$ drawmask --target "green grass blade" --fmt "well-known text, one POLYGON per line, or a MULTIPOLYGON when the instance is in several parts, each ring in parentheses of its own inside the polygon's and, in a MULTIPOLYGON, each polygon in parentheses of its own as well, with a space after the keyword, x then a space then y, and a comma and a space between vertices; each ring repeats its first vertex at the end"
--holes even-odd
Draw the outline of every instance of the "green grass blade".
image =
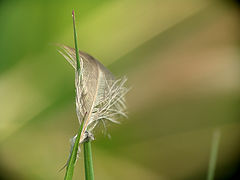
POLYGON ((208 173, 207 180, 212 180, 214 179, 214 175, 216 166, 217 158, 218 151, 220 139, 220 134, 221 136, 220 130, 215 130, 213 136, 211 151, 209 163, 208 173))
POLYGON ((64 180, 72 180, 73 172, 74 172, 74 168, 77 156, 79 143, 80 139, 80 137, 83 127, 84 122, 83 121, 79 129, 74 145, 73 149, 71 153, 70 157, 66 171, 65 177, 64 180))
POLYGON ((86 141, 85 143, 84 141, 84 157, 85 173, 85 179, 88 180, 94 180, 94 176, 93 165, 92 158, 91 143, 90 141, 86 141))
POLYGON ((80 68, 80 63, 79 52, 78 54, 79 51, 77 41, 77 35, 75 21, 75 14, 73 9, 72 13, 73 21, 74 36, 75 48, 76 54, 77 68, 78 72, 80 68))
MULTIPOLYGON (((83 129, 83 125, 84 123, 85 117, 84 117, 79 129, 74 145, 69 159, 68 165, 66 171, 65 178, 63 179, 68 180, 72 180, 74 169, 75 164, 77 156, 79 143, 81 134, 83 129)), ((77 36, 75 24, 75 15, 73 10, 72 12, 73 22, 74 36, 75 48, 76 52, 77 70, 78 72, 80 69, 80 63, 77 42, 77 36)), ((85 115, 86 117, 86 114, 85 115)))

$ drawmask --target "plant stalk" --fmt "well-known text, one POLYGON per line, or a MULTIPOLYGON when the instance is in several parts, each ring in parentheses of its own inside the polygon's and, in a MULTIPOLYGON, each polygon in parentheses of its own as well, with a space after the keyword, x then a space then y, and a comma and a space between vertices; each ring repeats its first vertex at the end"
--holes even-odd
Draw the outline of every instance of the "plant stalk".
MULTIPOLYGON (((83 126, 85 117, 84 115, 83 121, 80 126, 75 142, 72 150, 68 161, 67 163, 67 167, 65 175, 64 180, 72 180, 74 169, 75 164, 77 157, 79 143, 83 128, 83 126)), ((77 36, 75 24, 75 15, 73 10, 72 12, 73 22, 74 36, 75 48, 76 52, 77 70, 78 72, 80 69, 80 65, 78 49, 77 42, 77 36)))
POLYGON ((94 174, 93 167, 92 154, 91 145, 91 141, 87 140, 89 141, 84 142, 84 157, 85 173, 85 180, 94 180, 94 174))
POLYGON ((209 162, 208 173, 207 180, 213 180, 214 178, 215 171, 216 167, 217 157, 219 147, 220 137, 221 133, 220 130, 215 130, 213 134, 212 144, 211 149, 210 159, 209 162))
POLYGON ((64 180, 72 180, 74 169, 75 164, 77 157, 79 143, 81 134, 83 127, 83 123, 82 123, 79 129, 74 145, 71 153, 70 156, 69 160, 67 164, 67 167, 65 175, 64 180))
POLYGON ((77 52, 79 52, 77 40, 77 35, 75 21, 75 15, 74 10, 72 11, 73 23, 74 37, 75 48, 76 56, 77 70, 78 72, 80 69, 80 62, 79 53, 77 52))

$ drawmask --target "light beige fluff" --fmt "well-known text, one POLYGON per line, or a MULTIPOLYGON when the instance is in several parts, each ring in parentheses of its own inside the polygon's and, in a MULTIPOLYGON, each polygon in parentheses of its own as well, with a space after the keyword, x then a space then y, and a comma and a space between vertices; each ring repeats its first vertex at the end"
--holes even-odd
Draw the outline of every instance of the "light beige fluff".
POLYGON ((126 113, 125 96, 128 90, 125 86, 127 79, 126 77, 119 79, 115 79, 111 72, 106 69, 100 62, 91 56, 86 53, 79 51, 80 61, 80 70, 78 71, 76 67, 76 58, 75 49, 67 46, 61 45, 62 51, 59 51, 72 66, 75 70, 75 77, 76 99, 76 110, 78 119, 80 124, 81 124, 85 115, 83 128, 80 139, 80 143, 84 142, 88 138, 93 137, 93 131, 99 123, 103 123, 103 125, 106 129, 106 123, 107 121, 115 123, 119 123, 118 118, 122 116, 126 117, 126 113))

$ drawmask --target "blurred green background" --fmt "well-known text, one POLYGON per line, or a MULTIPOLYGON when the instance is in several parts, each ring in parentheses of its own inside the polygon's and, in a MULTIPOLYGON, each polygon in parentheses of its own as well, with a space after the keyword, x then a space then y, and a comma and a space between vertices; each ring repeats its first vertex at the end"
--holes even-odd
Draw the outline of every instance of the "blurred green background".
MULTIPOLYGON (((7 180, 46 180, 63 179, 65 171, 57 172, 67 160, 70 146, 69 141, 76 133, 79 126, 75 111, 74 71, 56 50, 55 42, 73 46, 73 33, 71 11, 75 10, 76 14, 79 48, 97 58, 117 76, 127 75, 130 79, 128 83, 132 88, 128 95, 129 118, 120 125, 112 125, 108 130, 112 137, 108 138, 101 133, 97 133, 96 140, 92 143, 95 174, 96 180, 109 180, 136 179, 140 180, 179 179, 206 179, 212 136, 215 129, 221 129, 221 137, 216 172, 217 179, 237 179, 240 162, 240 136, 239 107, 240 93, 239 9, 238 2, 205 0, 171 0, 167 1, 153 0, 90 0, 75 1, 19 0, 0 0, 0 179, 7 180)), ((81 153, 75 169, 74 179, 83 179, 84 175, 81 153)))

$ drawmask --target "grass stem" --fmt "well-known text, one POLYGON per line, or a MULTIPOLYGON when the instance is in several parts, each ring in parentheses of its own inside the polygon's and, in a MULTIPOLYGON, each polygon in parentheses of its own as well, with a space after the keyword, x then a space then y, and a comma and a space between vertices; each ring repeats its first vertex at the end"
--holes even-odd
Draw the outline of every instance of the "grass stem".
POLYGON ((211 150, 210 158, 209 163, 208 173, 207 180, 213 180, 214 178, 215 171, 216 167, 217 157, 219 146, 220 138, 220 134, 221 136, 220 130, 215 130, 213 134, 213 136, 211 150))
POLYGON ((80 138, 81 133, 83 128, 83 123, 82 123, 79 129, 74 145, 69 159, 65 175, 64 180, 72 180, 74 169, 75 164, 77 157, 78 149, 80 138))
MULTIPOLYGON (((74 168, 77 156, 79 143, 81 134, 83 129, 84 119, 83 117, 83 121, 80 126, 75 142, 71 153, 70 156, 67 166, 66 172, 64 180, 71 180, 73 176, 74 168)), ((74 36, 75 46, 76 52, 77 68, 78 72, 80 68, 79 54, 78 51, 77 40, 77 36, 75 24, 75 18, 74 11, 72 11, 73 22, 74 36)))
MULTIPOLYGON (((81 124, 71 153, 70 156, 67 166, 66 172, 64 180, 72 180, 74 169, 75 164, 77 156, 79 143, 80 139, 83 129, 84 122, 86 114, 85 115, 81 124)), ((94 180, 93 165, 92 160, 91 143, 88 139, 88 141, 84 142, 84 158, 85 170, 85 174, 86 180, 94 180)), ((77 67, 77 71, 78 73, 80 69, 80 65, 79 52, 77 42, 77 34, 75 24, 75 15, 73 10, 72 12, 73 21, 74 37, 75 46, 76 56, 77 67)))
POLYGON ((79 52, 77 40, 77 35, 75 21, 75 14, 73 9, 72 13, 73 23, 74 37, 75 47, 76 55, 77 71, 81 70, 80 69, 80 62, 79 53, 77 52, 79 52))
POLYGON ((85 143, 84 141, 84 157, 85 173, 85 180, 94 180, 94 176, 93 165, 92 158, 91 143, 90 141, 86 141, 85 143))

